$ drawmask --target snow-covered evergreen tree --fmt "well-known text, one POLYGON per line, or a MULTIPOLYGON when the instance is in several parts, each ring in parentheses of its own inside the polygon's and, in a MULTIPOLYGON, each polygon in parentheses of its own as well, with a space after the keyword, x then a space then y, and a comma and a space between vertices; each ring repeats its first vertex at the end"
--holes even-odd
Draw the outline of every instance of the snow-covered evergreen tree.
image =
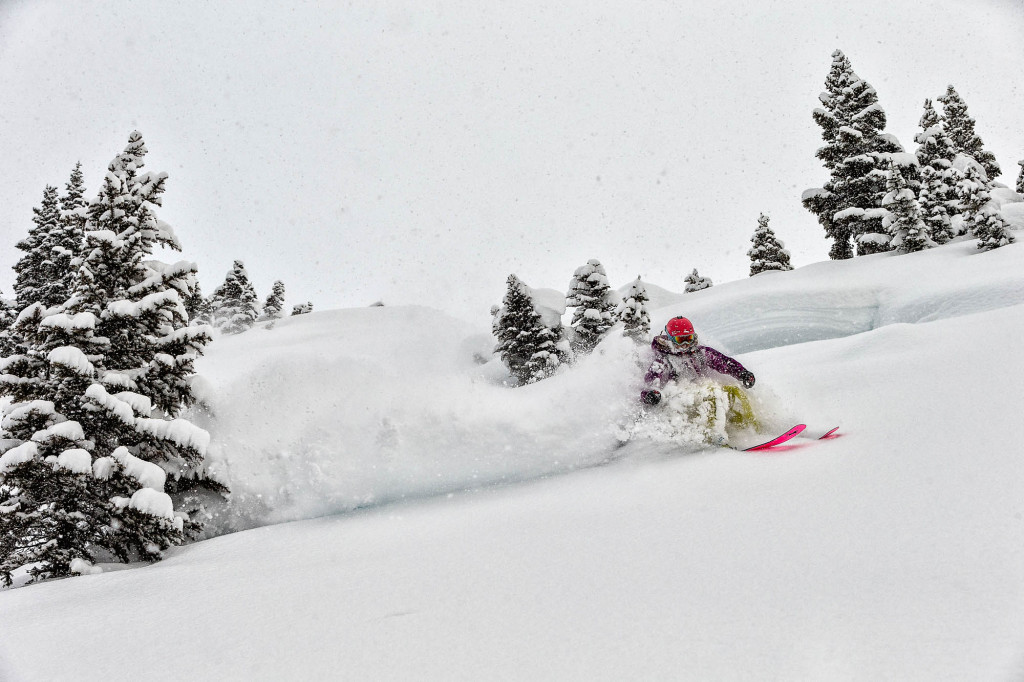
POLYGON ((977 249, 989 250, 1013 243, 1015 239, 1009 226, 998 211, 990 203, 990 182, 985 178, 983 170, 974 165, 970 165, 957 188, 961 204, 965 230, 978 239, 977 249))
POLYGON ((1024 195, 1024 158, 1017 163, 1021 166, 1021 170, 1018 176, 1016 184, 1016 191, 1020 194, 1024 195))
POLYGON ((567 308, 574 308, 571 321, 573 350, 578 353, 590 353, 615 322, 615 310, 617 305, 604 268, 598 260, 592 258, 584 265, 576 269, 570 282, 566 298, 567 308))
POLYGON ((283 315, 285 288, 283 283, 279 280, 273 283, 271 292, 267 297, 263 305, 263 319, 274 321, 280 319, 283 315))
POLYGON ((242 261, 235 260, 223 283, 215 290, 211 297, 211 303, 213 310, 213 326, 225 334, 235 334, 243 332, 252 327, 258 317, 258 297, 251 283, 242 261))
POLYGON ((926 99, 923 114, 919 123, 921 130, 915 137, 915 142, 919 145, 915 153, 920 166, 920 184, 916 191, 922 218, 927 226, 929 237, 937 244, 947 243, 954 235, 951 219, 959 210, 959 203, 956 194, 956 187, 962 175, 953 165, 957 153, 952 142, 946 132, 940 116, 935 110, 930 99, 926 99))
POLYGON ((182 300, 195 280, 195 264, 183 261, 170 265, 150 259, 156 247, 181 250, 171 228, 157 218, 167 174, 141 172, 147 151, 141 135, 134 131, 125 150, 110 163, 99 194, 88 206, 85 245, 73 295, 63 305, 47 311, 39 302, 21 311, 15 324, 24 350, 3 360, 0 393, 12 398, 0 422, 6 449, 0 457, 0 579, 9 582, 12 570, 31 562, 35 578, 57 577, 84 571, 97 559, 156 559, 167 546, 180 541, 185 520, 168 493, 181 494, 199 482, 209 435, 179 416, 194 400, 190 386, 194 361, 210 338, 205 327, 189 327, 182 300))
POLYGON ((650 320, 647 308, 648 298, 645 285, 639 275, 627 291, 615 312, 615 317, 624 324, 623 334, 639 343, 648 339, 650 332, 650 320))
POLYGON ((876 91, 853 71, 851 63, 841 51, 836 49, 824 92, 819 97, 823 107, 814 110, 813 117, 821 128, 825 145, 815 153, 832 175, 823 188, 807 190, 802 197, 803 205, 817 216, 828 237, 834 240, 829 255, 833 260, 853 257, 852 241, 856 243, 858 255, 888 250, 888 236, 880 224, 885 211, 878 210, 885 192, 882 170, 889 154, 903 152, 902 148, 895 138, 882 132, 886 124, 886 115, 879 103, 876 91))
POLYGON ((892 247, 902 253, 910 253, 933 247, 935 244, 929 236, 928 227, 922 219, 921 210, 913 191, 909 187, 900 170, 894 163, 890 162, 887 171, 887 193, 882 202, 883 207, 889 212, 882 223, 890 233, 892 247))
POLYGON ((946 243, 955 236, 949 213, 949 207, 951 203, 957 201, 954 188, 950 188, 946 178, 951 178, 951 173, 943 173, 930 166, 924 166, 921 173, 921 185, 918 196, 918 203, 920 210, 920 215, 926 226, 928 236, 936 245, 946 243))
POLYGON ((294 305, 291 314, 293 316, 311 313, 313 310, 313 302, 307 302, 303 304, 298 304, 294 305))
POLYGON ((0 295, 0 362, 4 358, 14 353, 14 344, 11 336, 12 332, 11 328, 15 320, 17 313, 15 301, 0 295))
POLYGON ((565 350, 561 345, 562 326, 550 327, 546 325, 537 309, 529 287, 513 274, 507 279, 507 290, 502 306, 493 316, 492 329, 498 343, 495 349, 512 375, 523 385, 536 382, 549 376, 561 365, 566 355, 565 350))
POLYGON ((57 272, 60 276, 59 291, 54 297, 65 301, 71 295, 77 283, 77 269, 82 252, 87 214, 88 201, 84 197, 85 192, 84 177, 80 163, 76 163, 65 186, 65 191, 60 200, 60 215, 59 228, 53 239, 53 258, 57 272))
POLYGON ((67 298, 54 298, 52 284, 59 279, 52 257, 53 240, 59 228, 60 214, 58 191, 56 187, 47 185, 40 206, 33 208, 33 225, 26 238, 17 242, 16 247, 25 253, 15 265, 16 277, 14 288, 16 296, 16 308, 21 310, 36 302, 41 302, 46 308, 62 303, 67 298))
POLYGON ((769 270, 778 271, 789 271, 793 269, 790 260, 790 254, 784 247, 784 243, 777 238, 774 232, 769 226, 769 217, 761 214, 758 220, 758 225, 751 239, 752 246, 747 253, 751 261, 750 276, 769 270))
POLYGON ((970 156, 981 165, 985 172, 989 181, 993 180, 1001 174, 1001 170, 993 154, 985 149, 983 141, 975 131, 975 119, 970 116, 967 111, 967 105, 951 84, 945 94, 937 99, 943 104, 943 125, 946 132, 953 145, 955 152, 970 156))
POLYGON ((712 280, 699 275, 696 267, 685 279, 686 284, 685 293, 691 293, 705 289, 713 286, 712 280))

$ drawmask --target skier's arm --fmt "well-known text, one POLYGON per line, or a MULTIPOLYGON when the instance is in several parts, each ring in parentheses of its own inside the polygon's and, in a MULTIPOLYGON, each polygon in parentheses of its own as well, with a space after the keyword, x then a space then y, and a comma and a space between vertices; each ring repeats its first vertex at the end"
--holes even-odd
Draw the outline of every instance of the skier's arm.
POLYGON ((705 346, 703 349, 705 358, 709 367, 717 372, 731 376, 738 379, 742 379, 742 375, 746 374, 750 374, 740 362, 710 347, 705 346))
POLYGON ((673 366, 660 354, 655 357, 644 378, 645 383, 649 386, 653 386, 657 388, 663 387, 667 383, 675 378, 673 366))

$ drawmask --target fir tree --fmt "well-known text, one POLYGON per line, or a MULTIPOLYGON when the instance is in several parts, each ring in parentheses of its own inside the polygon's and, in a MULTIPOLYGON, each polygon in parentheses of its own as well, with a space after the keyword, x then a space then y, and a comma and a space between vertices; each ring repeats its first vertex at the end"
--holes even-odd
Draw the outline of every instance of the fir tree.
POLYGON ((562 330, 560 325, 554 328, 546 326, 536 308, 529 288, 513 274, 507 280, 507 291, 502 306, 493 316, 492 330, 499 342, 495 349, 512 375, 523 385, 536 382, 552 374, 565 358, 565 350, 560 345, 562 330))
POLYGON ((65 191, 60 201, 60 214, 59 229, 53 240, 54 261, 60 278, 59 293, 55 298, 68 299, 76 286, 77 276, 77 269, 82 252, 88 204, 84 197, 85 192, 84 179, 80 163, 76 163, 65 186, 65 191))
POLYGON ((1001 174, 1001 170, 992 153, 984 149, 983 140, 975 133, 975 121, 967 112, 967 105, 956 91, 953 86, 949 85, 945 95, 937 99, 943 104, 943 125, 956 153, 962 153, 971 157, 981 165, 985 172, 989 181, 993 180, 1001 174))
POLYGON ((990 205, 990 182, 985 177, 983 171, 974 165, 970 165, 957 189, 963 211, 964 225, 965 229, 978 240, 977 249, 990 250, 1015 242, 1010 228, 997 210, 990 205))
POLYGON ((890 233, 892 246, 901 253, 915 252, 935 246, 928 233, 928 228, 921 216, 921 210, 912 190, 908 186, 900 170, 895 164, 890 162, 887 172, 887 186, 888 192, 883 199, 883 206, 889 213, 882 223, 890 233))
POLYGON ((14 353, 14 344, 11 336, 12 332, 11 328, 15 320, 17 313, 14 301, 0 295, 0 358, 6 357, 14 353))
POLYGON ((713 286, 712 280, 699 275, 696 267, 685 279, 686 284, 685 293, 691 293, 705 289, 713 286))
POLYGON ((1019 194, 1024 195, 1024 159, 1017 161, 1021 168, 1016 184, 1016 190, 1019 194))
POLYGON ((199 281, 195 281, 189 292, 184 298, 183 303, 186 313, 191 324, 210 324, 212 320, 212 312, 206 298, 204 298, 199 281))
POLYGON ((258 298, 249 278, 242 261, 235 260, 223 283, 212 294, 213 325, 224 334, 235 334, 243 332, 252 327, 258 317, 257 302, 258 298))
POLYGON ((571 320, 573 350, 578 353, 590 353, 615 322, 614 312, 616 307, 604 268, 598 260, 592 259, 584 265, 576 269, 570 283, 566 299, 567 307, 575 308, 571 320))
POLYGON ((294 316, 311 313, 313 310, 313 306, 312 302, 307 302, 303 304, 298 304, 294 305, 292 310, 291 315, 294 316))
POLYGON ((803 205, 817 216, 828 237, 834 240, 829 254, 832 259, 850 258, 853 254, 851 241, 856 242, 858 255, 888 250, 888 239, 881 225, 882 212, 877 210, 885 193, 881 170, 889 154, 903 152, 902 148, 894 137, 881 133, 886 124, 886 116, 878 101, 877 93, 868 83, 856 75, 849 61, 840 50, 833 52, 832 66, 826 81, 826 90, 819 98, 823 106, 813 112, 814 119, 822 129, 822 138, 826 144, 815 153, 832 176, 823 188, 808 190, 802 197, 803 205))
POLYGON ((0 381, 0 393, 14 399, 4 410, 3 429, 9 448, 0 459, 0 578, 9 583, 13 569, 31 562, 33 578, 57 577, 84 571, 95 559, 113 557, 124 561, 159 558, 164 548, 181 541, 185 520, 168 493, 181 494, 199 484, 208 434, 179 416, 194 400, 190 386, 194 361, 210 338, 204 328, 189 328, 182 300, 195 278, 195 265, 184 261, 169 265, 150 259, 156 247, 181 250, 171 228, 157 218, 166 179, 165 173, 141 173, 146 148, 141 135, 134 131, 125 150, 110 164, 98 197, 88 205, 85 243, 73 296, 55 311, 37 303, 23 310, 14 324, 25 350, 7 359, 0 381))
POLYGON ((647 308, 648 298, 645 286, 639 275, 629 288, 615 312, 616 318, 624 324, 623 335, 628 337, 639 343, 647 339, 650 333, 650 320, 647 308))
POLYGON ((747 253, 751 260, 750 277, 768 270, 777 271, 789 271, 793 269, 790 260, 790 254, 784 247, 784 243, 777 239, 775 234, 768 224, 770 219, 762 213, 758 220, 758 225, 751 239, 752 246, 747 253))
POLYGON ((953 165, 956 155, 956 150, 930 100, 926 98, 923 113, 919 123, 921 130, 915 137, 915 142, 919 145, 915 153, 920 166, 920 184, 916 191, 922 218, 927 226, 929 237, 937 244, 947 243, 954 235, 951 219, 960 209, 955 189, 962 175, 953 165))
POLYGON ((283 283, 279 280, 273 283, 272 290, 266 299, 263 305, 263 319, 274 321, 280 319, 283 315, 285 288, 283 283))
POLYGON ((921 186, 918 197, 921 218, 926 226, 928 236, 936 245, 946 243, 955 236, 949 213, 949 206, 952 201, 956 201, 955 191, 952 192, 947 180, 951 175, 937 170, 931 166, 924 166, 921 175, 921 186))
POLYGON ((58 277, 52 257, 52 243, 59 226, 60 218, 58 191, 56 187, 48 185, 44 191, 41 205, 33 210, 32 226, 27 237, 17 243, 16 247, 25 253, 13 267, 17 273, 14 288, 16 296, 16 308, 22 310, 35 302, 41 302, 46 308, 63 303, 66 297, 55 299, 51 285, 58 277))

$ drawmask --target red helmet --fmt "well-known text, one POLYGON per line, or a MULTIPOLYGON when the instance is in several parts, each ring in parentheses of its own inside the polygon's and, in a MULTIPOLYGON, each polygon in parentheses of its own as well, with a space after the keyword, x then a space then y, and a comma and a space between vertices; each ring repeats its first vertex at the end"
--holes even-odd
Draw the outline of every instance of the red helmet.
POLYGON ((665 326, 665 332, 677 346, 681 346, 685 348, 694 348, 697 344, 697 337, 692 324, 687 318, 679 316, 671 319, 665 326))

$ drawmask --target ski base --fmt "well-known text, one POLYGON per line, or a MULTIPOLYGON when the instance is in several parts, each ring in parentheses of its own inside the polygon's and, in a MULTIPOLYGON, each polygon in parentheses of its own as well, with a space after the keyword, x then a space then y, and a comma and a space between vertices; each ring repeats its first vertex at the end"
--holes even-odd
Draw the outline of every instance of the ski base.
POLYGON ((743 449, 742 451, 753 451, 766 450, 786 442, 797 436, 806 429, 806 425, 802 424, 797 424, 784 433, 764 443, 743 449))
POLYGON ((839 434, 836 434, 840 427, 838 426, 831 429, 824 434, 818 438, 819 440, 826 439, 835 438, 839 437, 839 434))

